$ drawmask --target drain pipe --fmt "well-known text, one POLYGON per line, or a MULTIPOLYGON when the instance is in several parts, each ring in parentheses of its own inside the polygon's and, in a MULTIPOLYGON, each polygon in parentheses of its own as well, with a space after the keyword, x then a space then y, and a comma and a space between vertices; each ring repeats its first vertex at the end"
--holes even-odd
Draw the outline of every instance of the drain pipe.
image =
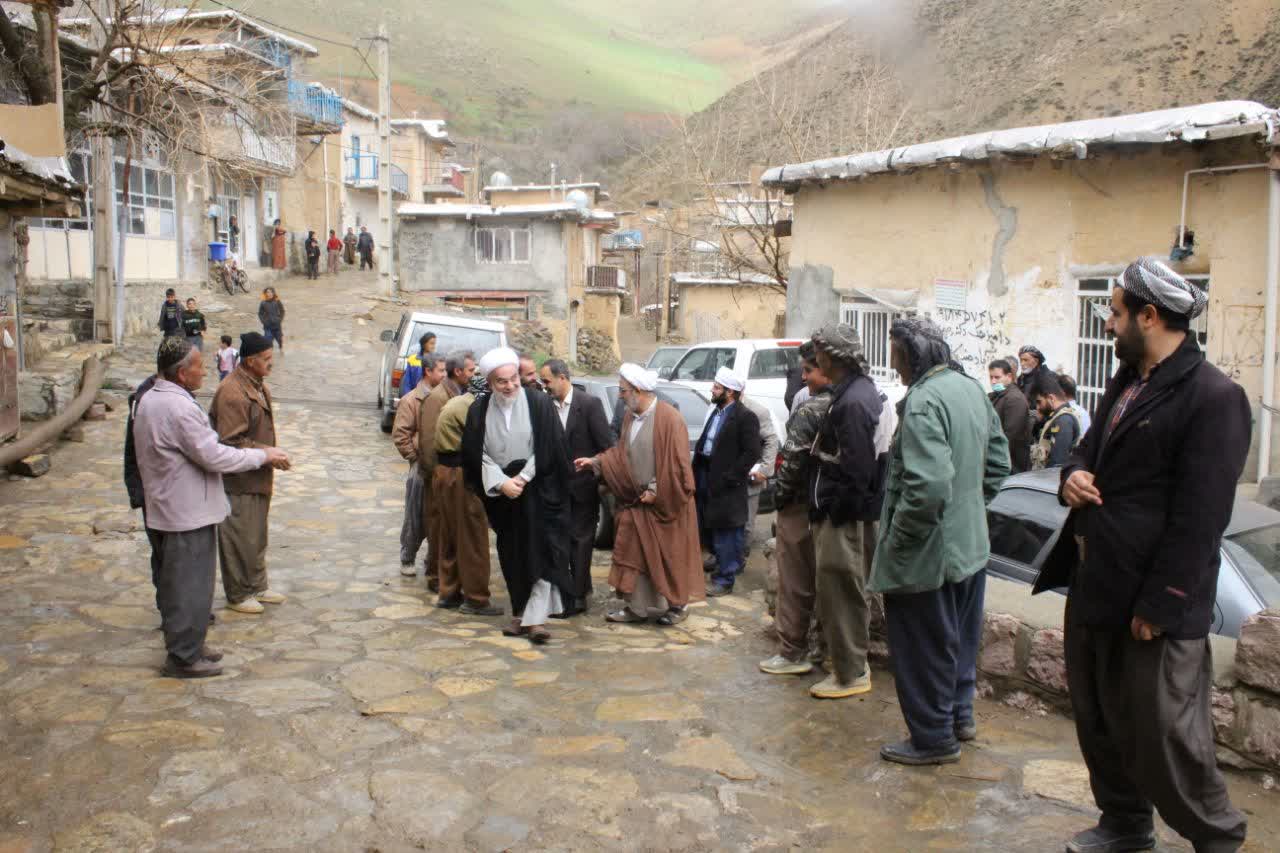
POLYGON ((1254 163, 1240 165, 1202 168, 1189 170, 1184 174, 1181 202, 1181 209, 1178 236, 1178 248, 1185 248, 1186 221, 1190 176, 1194 174, 1201 174, 1220 173, 1256 169, 1269 168, 1269 163, 1254 163))
POLYGON ((1262 405, 1260 411, 1258 482, 1260 483, 1269 475, 1271 455, 1273 414, 1270 408, 1274 403, 1277 344, 1277 320, 1280 285, 1280 170, 1273 169, 1269 172, 1267 262, 1267 275, 1264 302, 1264 340, 1262 405))

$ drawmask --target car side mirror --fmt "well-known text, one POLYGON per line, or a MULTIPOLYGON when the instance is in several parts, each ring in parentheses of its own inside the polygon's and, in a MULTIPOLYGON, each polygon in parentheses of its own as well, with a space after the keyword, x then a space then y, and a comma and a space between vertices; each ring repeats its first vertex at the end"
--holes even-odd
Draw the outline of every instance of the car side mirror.
POLYGON ((391 342, 394 338, 394 331, 388 329, 382 331, 380 335, 380 340, 384 342, 391 342))
POLYGON ((670 378, 673 372, 673 367, 663 367, 659 369, 658 374, 659 378, 666 380, 670 378))

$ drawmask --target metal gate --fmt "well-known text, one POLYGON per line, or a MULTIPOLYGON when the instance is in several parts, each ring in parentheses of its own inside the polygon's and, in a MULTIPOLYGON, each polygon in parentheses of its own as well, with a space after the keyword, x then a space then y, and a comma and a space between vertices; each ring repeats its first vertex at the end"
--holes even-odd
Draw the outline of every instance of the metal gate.
POLYGON ((853 302, 844 302, 840 309, 840 322, 852 326, 857 332, 863 344, 864 352, 870 366, 870 374, 874 378, 892 382, 897 380, 897 375, 890 365, 890 330, 893 320, 900 315, 876 305, 853 302))

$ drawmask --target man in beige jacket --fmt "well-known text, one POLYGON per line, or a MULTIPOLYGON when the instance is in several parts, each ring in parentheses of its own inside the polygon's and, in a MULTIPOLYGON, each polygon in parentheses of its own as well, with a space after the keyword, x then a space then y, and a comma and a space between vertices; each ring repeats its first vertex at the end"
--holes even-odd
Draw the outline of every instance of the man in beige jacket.
POLYGON ((422 377, 417 386, 401 399, 397 405, 392 433, 393 443, 402 457, 410 463, 410 471, 406 480, 405 509, 400 538, 400 574, 410 578, 416 574, 415 564, 416 556, 428 532, 425 522, 431 487, 430 481, 423 478, 418 462, 419 452, 418 434, 420 409, 429 394, 444 378, 445 356, 431 353, 422 356, 422 377))

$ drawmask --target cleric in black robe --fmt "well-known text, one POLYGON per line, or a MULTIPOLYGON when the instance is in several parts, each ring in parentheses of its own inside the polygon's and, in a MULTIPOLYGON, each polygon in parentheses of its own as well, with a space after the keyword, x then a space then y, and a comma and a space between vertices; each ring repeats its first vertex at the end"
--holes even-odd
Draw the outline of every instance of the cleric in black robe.
POLYGON ((516 618, 503 634, 528 637, 533 643, 542 644, 551 638, 544 626, 548 616, 564 611, 564 602, 572 600, 573 587, 569 563, 569 486, 571 473, 562 426, 551 399, 543 392, 520 387, 517 353, 505 347, 488 352, 479 362, 479 373, 486 377, 491 392, 478 397, 469 410, 462 442, 463 468, 466 486, 482 497, 490 524, 496 535, 499 561, 516 618))

